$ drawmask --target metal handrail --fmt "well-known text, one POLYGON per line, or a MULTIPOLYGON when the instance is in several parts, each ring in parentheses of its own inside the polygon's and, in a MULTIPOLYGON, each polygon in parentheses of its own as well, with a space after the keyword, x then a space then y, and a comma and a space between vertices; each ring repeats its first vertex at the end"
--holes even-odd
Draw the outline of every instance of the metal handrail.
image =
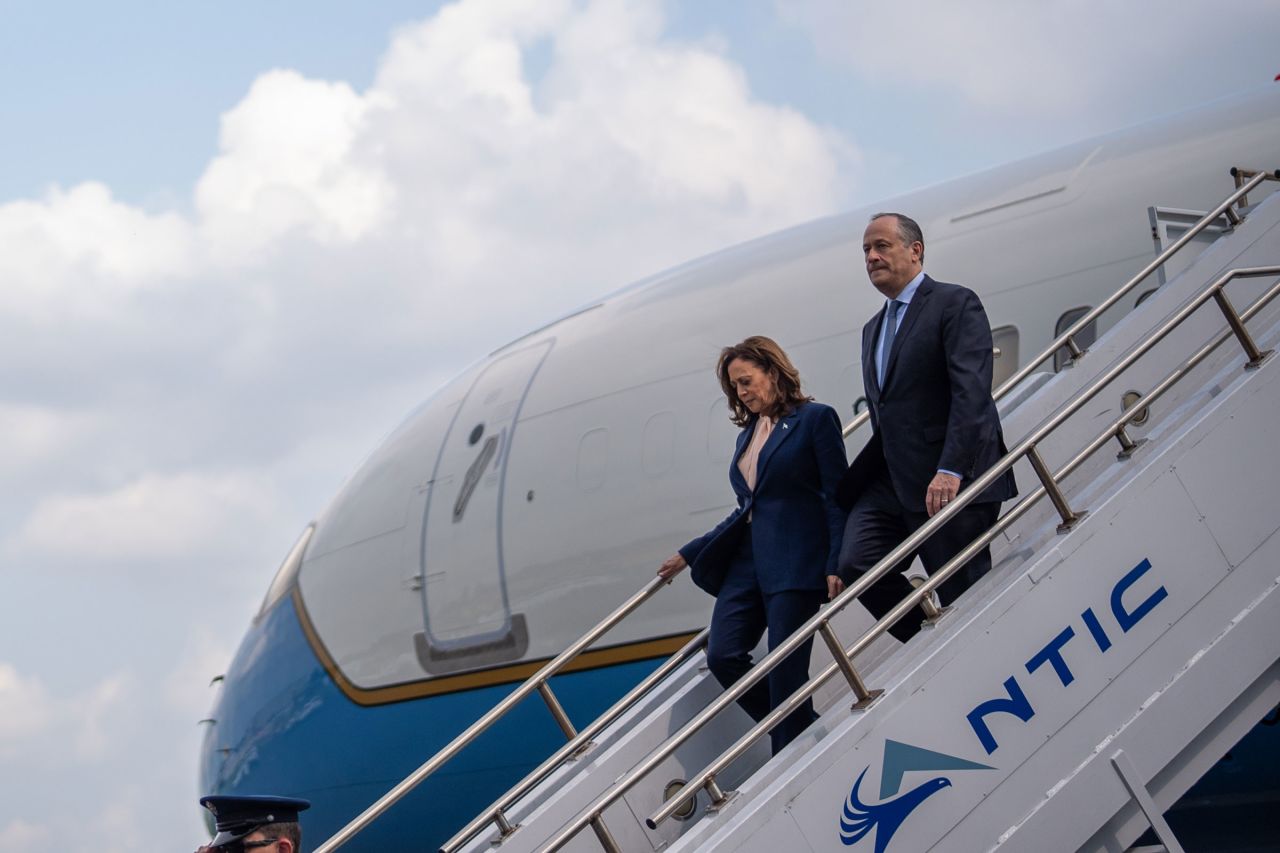
MULTIPOLYGON (((453 837, 441 850, 451 853, 492 821, 504 837, 514 830, 505 817, 504 811, 535 787, 557 767, 589 745, 593 737, 617 719, 643 695, 704 646, 709 630, 705 629, 580 733, 576 731, 552 692, 547 681, 669 582, 656 577, 448 744, 316 849, 315 853, 331 853, 351 839, 534 692, 539 692, 569 741, 453 837)), ((1135 287, 1225 211, 1265 180, 1280 180, 1280 172, 1247 172, 1232 168, 1238 188, 1114 294, 1062 333, 1034 360, 1024 366, 997 389, 993 397, 998 400, 1065 344, 1075 359, 1084 354, 1071 337, 1135 287)), ((833 615, 886 571, 876 574, 874 568, 832 602, 826 612, 833 615)), ((606 850, 616 847, 598 815, 585 822, 592 824, 606 850)), ((842 668, 862 700, 871 699, 851 665, 842 668)), ((689 723, 697 722, 729 697, 737 698, 742 680, 689 723)), ((869 419, 869 412, 863 412, 842 429, 845 438, 869 419)), ((968 504, 959 496, 940 515, 968 504)), ((833 637, 828 626, 824 637, 831 646, 833 637)), ((775 659, 771 652, 756 667, 775 659)), ((675 797, 668 805, 681 803, 686 798, 675 797)), ((936 584, 927 584, 919 589, 932 590, 936 584)), ((690 786, 685 790, 696 791, 702 786, 690 786)), ((1233 225, 1241 220, 1234 215, 1233 225)))
POLYGON ((577 735, 500 797, 438 849, 443 853, 453 853, 485 828, 490 823, 497 824, 503 837, 514 831, 516 827, 502 826, 506 811, 545 779, 565 761, 587 747, 597 735, 629 709, 636 701, 704 647, 709 635, 709 628, 704 628, 683 647, 577 735))
MULTIPOLYGON (((569 823, 542 848, 551 852, 562 848, 586 825, 602 818, 602 813, 703 728, 708 722, 764 678, 781 661, 821 631, 837 660, 758 723, 714 762, 697 775, 645 822, 653 829, 704 788, 708 791, 714 804, 721 805, 729 798, 719 787, 715 777, 775 725, 801 705, 837 670, 845 673, 862 708, 875 696, 858 678, 851 659, 932 593, 935 589, 1046 494, 1051 495, 1067 529, 1083 516, 1069 509, 1056 481, 1068 475, 1111 438, 1120 439, 1126 425, 1234 333, 1249 357, 1248 367, 1256 367, 1270 354, 1259 351, 1243 324, 1280 293, 1280 282, 1268 290, 1242 315, 1235 311, 1222 289, 1230 279, 1280 275, 1280 266, 1234 269, 1215 280, 1128 354, 1014 448, 907 539, 757 663, 754 667, 569 823), (1230 326, 1136 403, 1056 474, 1049 473, 1042 460, 1035 466, 1043 484, 890 611, 846 651, 830 626, 831 619, 903 560, 1026 455, 1038 457, 1037 444, 1078 411, 1211 298, 1216 300, 1230 326)), ((1133 442, 1120 441, 1127 452, 1133 442)))
MULTIPOLYGON (((561 671, 574 659, 667 584, 663 578, 655 577, 626 601, 556 657, 546 664, 514 691, 403 780, 316 849, 313 853, 330 853, 344 844, 472 742, 524 699, 536 691, 542 694, 558 723, 568 733, 572 728, 550 691, 548 680, 561 671)), ((578 742, 575 751, 588 741, 575 733, 567 746, 578 742)), ((687 644, 677 655, 693 653, 687 644)))
MULTIPOLYGON (((1250 171, 1234 167, 1229 171, 1236 184, 1236 189, 1211 211, 1206 214, 1141 270, 1099 305, 1089 311, 1059 335, 1037 356, 1013 374, 993 392, 993 398, 998 401, 1019 384, 1037 368, 1065 346, 1070 350, 1073 363, 1087 352, 1076 344, 1074 337, 1107 310, 1129 293, 1206 228, 1229 211, 1236 202, 1244 200, 1249 192, 1265 181, 1280 181, 1280 170, 1268 171, 1250 171)), ((843 427, 842 434, 846 438, 869 420, 870 412, 865 410, 843 427)), ((1243 220, 1236 214, 1230 218, 1233 227, 1243 220)))
MULTIPOLYGON (((1056 472, 1050 475, 1053 485, 1044 484, 1021 500, 990 528, 962 550, 884 616, 856 642, 840 651, 846 662, 867 649, 872 642, 913 609, 923 603, 933 591, 1048 494, 1052 495, 1058 481, 1070 475, 1102 446, 1121 435, 1130 422, 1156 401, 1231 336, 1239 334, 1228 312, 1228 327, 1153 387, 1140 401, 1120 416, 1056 472)), ((1203 304, 1220 293, 1224 284, 1232 279, 1275 275, 1280 276, 1280 266, 1236 269, 1224 274, 1122 361, 1104 375, 1080 397, 1011 451, 999 465, 965 491, 968 497, 953 499, 962 508, 1039 442, 1092 399, 1203 304)), ((760 738, 820 689, 833 674, 844 669, 839 658, 753 727, 702 772, 694 775, 684 789, 695 793, 727 768, 760 738)), ((1237 318, 1245 322, 1280 294, 1280 281, 1266 292, 1237 318)), ((669 817, 686 799, 678 796, 668 801, 646 821, 651 828, 669 817)), ((1256 367, 1268 353, 1259 352, 1249 337, 1240 341, 1249 359, 1245 367, 1256 367)), ((916 546, 948 520, 939 513, 916 533, 921 534, 916 546)), ((830 620, 840 605, 835 603, 816 619, 820 622, 819 631, 829 628, 830 620)), ((893 553, 883 561, 892 566, 893 553)), ((1076 512, 1075 521, 1084 514, 1076 512)))

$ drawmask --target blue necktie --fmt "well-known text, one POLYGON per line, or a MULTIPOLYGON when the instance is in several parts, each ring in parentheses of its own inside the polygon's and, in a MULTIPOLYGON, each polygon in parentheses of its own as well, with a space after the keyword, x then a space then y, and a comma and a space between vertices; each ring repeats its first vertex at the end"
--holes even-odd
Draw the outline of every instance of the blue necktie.
POLYGON ((878 375, 878 384, 883 388, 886 368, 898 323, 898 314, 904 303, 897 300, 892 300, 889 305, 884 332, 882 339, 878 375))

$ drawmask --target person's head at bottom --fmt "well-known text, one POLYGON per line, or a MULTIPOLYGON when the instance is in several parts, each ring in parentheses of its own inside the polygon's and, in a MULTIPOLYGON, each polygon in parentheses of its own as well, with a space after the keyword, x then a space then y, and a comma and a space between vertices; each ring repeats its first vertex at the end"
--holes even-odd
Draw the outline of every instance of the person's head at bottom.
POLYGON ((199 802, 213 814, 217 835, 202 849, 224 853, 299 853, 301 841, 298 813, 310 807, 309 801, 303 799, 268 796, 205 796, 199 802))

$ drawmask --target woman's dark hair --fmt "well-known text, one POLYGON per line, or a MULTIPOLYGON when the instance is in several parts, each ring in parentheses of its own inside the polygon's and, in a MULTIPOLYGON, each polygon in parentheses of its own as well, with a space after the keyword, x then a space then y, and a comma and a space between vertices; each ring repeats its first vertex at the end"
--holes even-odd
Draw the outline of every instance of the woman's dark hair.
POLYGON ((763 413, 771 417, 779 417, 788 413, 801 403, 811 401, 812 397, 803 395, 799 373, 781 347, 772 339, 762 336, 752 336, 735 345, 726 347, 721 351, 717 364, 716 372, 732 413, 731 420, 737 426, 744 427, 755 417, 739 398, 728 372, 729 364, 738 359, 743 359, 756 365, 773 379, 778 389, 778 396, 770 410, 763 413))

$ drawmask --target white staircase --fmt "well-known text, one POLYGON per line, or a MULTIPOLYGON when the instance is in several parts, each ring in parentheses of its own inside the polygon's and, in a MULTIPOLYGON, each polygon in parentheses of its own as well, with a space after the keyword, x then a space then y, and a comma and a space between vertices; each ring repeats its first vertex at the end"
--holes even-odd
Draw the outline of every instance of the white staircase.
POLYGON ((889 623, 940 584, 959 557, 876 625, 853 599, 1000 472, 999 465, 727 692, 708 675, 696 640, 580 733, 552 693, 549 680, 662 586, 652 581, 316 851, 335 851, 527 697, 538 691, 570 742, 459 832, 443 849, 453 851, 824 851, 1124 851, 1151 827, 1166 850, 1181 849, 1160 815, 1280 699, 1280 459, 1269 434, 1280 422, 1280 361, 1260 352, 1280 345, 1280 245, 1280 192, 1254 207, 1243 221, 1230 203, 1271 175, 1257 175, 1197 225, 1220 224, 1218 238, 1120 321, 1083 354, 1072 337, 1155 270, 1151 266, 1058 338, 1079 356, 1059 374, 1032 373, 1052 349, 1017 373, 999 405, 1022 495, 989 533, 994 570, 903 648, 885 635, 889 623), (800 641, 815 632, 814 681, 761 724, 752 724, 733 699, 800 641), (766 728, 811 694, 822 718, 776 757, 768 758, 766 728))
MULTIPOLYGON (((1124 392, 1149 393, 1228 326, 1205 287, 1230 271, 1280 263, 1280 197, 1271 197, 1114 327, 1068 370, 1031 378, 1001 406, 1011 444, 1044 431, 1035 446, 1062 486, 1062 507, 1046 499, 1022 510, 992 544, 996 567, 957 607, 903 648, 885 638, 854 645, 857 676, 883 695, 851 714, 848 682, 837 674, 816 696, 823 719, 774 760, 759 740, 707 780, 703 771, 750 728, 746 716, 732 706, 656 761, 651 756, 723 694, 696 658, 602 734, 591 751, 560 769, 506 815, 519 828, 501 840, 502 851, 555 849, 829 851, 1125 850, 1153 824, 1168 850, 1179 848, 1160 815, 1280 698, 1280 536, 1280 459, 1269 434, 1280 422, 1280 357, 1248 370, 1243 346, 1232 336, 1161 391, 1142 427, 1126 424, 1122 439, 1103 432, 1120 417, 1124 392), (652 820, 677 779, 706 785, 688 819, 652 820), (1089 443, 1110 445, 1083 459, 1077 456, 1089 443), (1063 509, 1081 517, 1062 534, 1063 509)), ((1280 345, 1279 301, 1249 313, 1247 327, 1261 349, 1280 345)), ((1223 290, 1243 314, 1280 276, 1232 277, 1223 290)), ((848 608, 832 621, 846 644, 872 625, 861 608, 848 608)), ((1024 459, 1016 471, 1024 496, 1041 484, 1024 459)), ((491 850, 492 831, 457 849, 491 850)), ((815 650, 815 671, 830 662, 815 650)))
POLYGON ((844 850, 842 819, 855 781, 865 772, 858 799, 870 809, 849 808, 853 830, 864 811, 875 820, 878 805, 944 778, 948 782, 906 814, 886 844, 883 821, 849 850, 1124 850, 1280 699, 1280 558, 1280 511, 1258 507, 1280 472, 1280 456, 1269 449, 1268 426, 1280 420, 1280 371, 1265 368, 1252 375, 1214 376, 1226 386, 1214 399, 1188 400, 1189 415, 1181 427, 1153 437, 1128 464, 1135 468, 1122 483, 1084 490, 1075 496, 1090 512, 1067 536, 1046 535, 1030 557, 978 602, 968 603, 888 680, 883 698, 863 714, 845 716, 822 741, 780 768, 751 777, 715 818, 695 826, 671 850, 844 850), (911 752, 901 782, 885 787, 884 774, 905 764, 891 752, 890 741, 988 765, 989 769, 954 769, 959 763, 911 752))

